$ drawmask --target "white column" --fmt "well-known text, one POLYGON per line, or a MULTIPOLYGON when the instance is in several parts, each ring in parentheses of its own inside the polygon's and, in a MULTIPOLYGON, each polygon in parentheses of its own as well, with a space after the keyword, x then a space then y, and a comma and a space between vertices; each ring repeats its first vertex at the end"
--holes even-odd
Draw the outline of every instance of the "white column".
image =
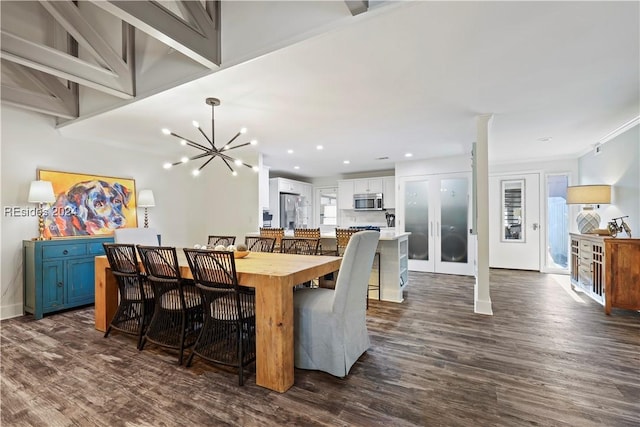
POLYGON ((474 289, 474 312, 480 314, 493 315, 490 296, 489 263, 489 218, 488 214, 489 196, 488 146, 490 125, 493 117, 492 113, 478 116, 477 123, 476 160, 476 177, 477 213, 477 266, 476 281, 474 289))

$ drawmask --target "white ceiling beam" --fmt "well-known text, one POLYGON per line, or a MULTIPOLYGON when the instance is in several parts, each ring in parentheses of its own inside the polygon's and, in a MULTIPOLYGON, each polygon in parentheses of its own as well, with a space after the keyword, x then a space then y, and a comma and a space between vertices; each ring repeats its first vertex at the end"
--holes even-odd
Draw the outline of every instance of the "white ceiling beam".
POLYGON ((153 1, 146 0, 144 1, 95 1, 94 4, 171 47, 197 62, 211 69, 215 69, 219 67, 221 60, 220 25, 220 6, 219 1, 207 0, 207 8, 203 7, 200 1, 180 1, 180 6, 195 22, 195 27, 153 1))
POLYGON ((78 7, 70 1, 41 1, 40 3, 69 34, 77 41, 79 45, 86 49, 98 60, 103 60, 103 65, 112 70, 115 74, 124 78, 123 85, 128 87, 130 93, 132 90, 131 71, 130 66, 122 58, 121 54, 115 51, 87 20, 84 19, 78 7))
POLYGON ((1 45, 0 58, 17 63, 58 77, 76 82, 83 85, 123 99, 133 99, 133 87, 123 83, 117 74, 112 71, 93 64, 88 63, 78 58, 47 46, 38 44, 2 30, 1 35, 1 45))
POLYGON ((54 76, 17 64, 5 61, 2 66, 25 79, 32 84, 33 89, 23 87, 19 88, 4 84, 2 86, 2 101, 14 105, 48 114, 53 114, 59 117, 74 119, 79 116, 78 84, 70 82, 70 87, 54 76))
POLYGON ((367 11, 369 6, 369 1, 367 0, 345 0, 345 2, 350 11, 353 17, 354 16, 363 13, 367 11))

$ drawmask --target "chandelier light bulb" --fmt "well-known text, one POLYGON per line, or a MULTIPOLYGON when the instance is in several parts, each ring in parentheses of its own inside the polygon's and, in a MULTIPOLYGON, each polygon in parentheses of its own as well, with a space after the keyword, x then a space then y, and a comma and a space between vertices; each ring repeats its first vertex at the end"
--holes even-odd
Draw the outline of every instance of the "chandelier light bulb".
POLYGON ((198 122, 194 120, 193 122, 192 120, 192 123, 194 127, 199 128, 199 124, 198 122))
POLYGON ((237 176, 237 172, 235 171, 233 171, 232 174, 233 176, 237 176))
POLYGON ((200 170, 196 169, 195 168, 192 172, 193 177, 194 176, 198 176, 200 174, 200 170))
POLYGON ((257 166, 253 166, 252 169, 254 172, 259 172, 259 167, 257 166))
POLYGON ((253 145, 257 145, 258 143, 259 142, 255 139, 254 139, 250 141, 250 144, 253 145))
POLYGON ((240 129, 240 133, 243 134, 245 134, 247 132, 247 128, 245 127, 244 127, 240 129))
POLYGON ((170 135, 171 133, 171 131, 167 128, 163 128, 162 131, 162 133, 166 135, 170 135))
POLYGON ((242 165, 242 160, 238 159, 237 159, 234 161, 235 165, 240 166, 242 165))
POLYGON ((172 165, 171 163, 167 162, 163 164, 164 169, 171 169, 172 165))
POLYGON ((183 163, 187 163, 189 160, 189 158, 185 156, 184 155, 181 159, 182 164, 183 163))
POLYGON ((187 140, 186 142, 183 138, 180 142, 180 143, 182 146, 186 146, 187 144, 187 140))

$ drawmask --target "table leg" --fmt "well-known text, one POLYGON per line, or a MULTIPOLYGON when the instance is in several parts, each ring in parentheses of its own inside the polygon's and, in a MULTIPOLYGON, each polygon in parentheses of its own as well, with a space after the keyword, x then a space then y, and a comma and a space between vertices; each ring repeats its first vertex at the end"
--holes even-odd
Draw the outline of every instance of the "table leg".
POLYGON ((95 262, 95 329, 105 332, 115 313, 118 305, 118 293, 116 280, 111 271, 106 257, 96 257, 95 262))
POLYGON ((286 392, 294 383, 294 341, 293 284, 290 279, 283 278, 277 283, 271 283, 267 286, 256 287, 256 384, 269 389, 280 392, 286 392))

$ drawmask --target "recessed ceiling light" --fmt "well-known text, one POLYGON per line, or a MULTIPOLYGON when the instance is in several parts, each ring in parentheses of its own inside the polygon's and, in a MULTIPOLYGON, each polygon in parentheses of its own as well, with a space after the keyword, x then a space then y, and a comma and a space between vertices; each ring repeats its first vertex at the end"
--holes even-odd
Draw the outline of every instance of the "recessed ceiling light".
POLYGON ((288 154, 292 154, 293 152, 293 150, 292 149, 288 149, 287 152, 288 154))
POLYGON ((405 157, 411 157, 414 155, 411 153, 407 153, 406 152, 405 157))
POLYGON ((348 160, 344 160, 343 163, 346 164, 350 164, 350 161, 348 160))
POLYGON ((318 150, 323 150, 323 146, 321 145, 317 145, 316 148, 318 150))
POLYGON ((390 158, 387 156, 384 156, 376 158, 376 160, 387 160, 390 158))
POLYGON ((542 137, 537 139, 538 141, 543 142, 547 142, 551 140, 553 138, 549 136, 545 136, 547 137, 542 137))
POLYGON ((301 168, 298 166, 294 166, 294 170, 295 169, 297 170, 301 168))

